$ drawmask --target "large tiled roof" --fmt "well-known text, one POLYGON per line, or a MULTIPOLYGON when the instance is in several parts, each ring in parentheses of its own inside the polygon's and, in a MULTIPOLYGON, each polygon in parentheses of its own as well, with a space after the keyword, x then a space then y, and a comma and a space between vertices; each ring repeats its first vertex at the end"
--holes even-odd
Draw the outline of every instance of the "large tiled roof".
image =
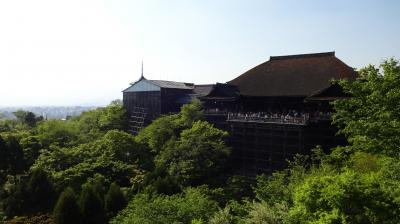
POLYGON ((335 56, 334 52, 328 52, 324 53, 308 54, 270 57, 270 60, 259 65, 251 69, 228 83, 229 84, 237 86, 241 95, 248 96, 295 96, 304 97, 321 90, 328 88, 331 84, 331 79, 344 79, 355 80, 357 73, 353 69, 337 58, 335 56))

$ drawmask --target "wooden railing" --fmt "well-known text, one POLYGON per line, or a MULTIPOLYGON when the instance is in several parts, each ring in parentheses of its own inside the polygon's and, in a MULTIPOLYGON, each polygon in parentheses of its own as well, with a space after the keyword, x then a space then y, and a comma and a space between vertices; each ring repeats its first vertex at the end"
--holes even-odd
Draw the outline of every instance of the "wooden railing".
POLYGON ((255 112, 229 112, 225 110, 212 109, 208 109, 204 111, 206 115, 212 116, 215 115, 222 116, 226 116, 226 121, 248 122, 267 123, 292 124, 305 125, 311 122, 327 121, 331 119, 331 113, 316 112, 311 115, 308 113, 295 113, 295 115, 283 114, 277 113, 255 112))
POLYGON ((228 121, 252 122, 263 123, 269 123, 290 124, 295 124, 304 125, 308 123, 309 121, 309 116, 306 114, 299 116, 296 117, 292 116, 282 116, 284 115, 278 116, 262 116, 254 115, 240 114, 228 113, 227 120, 228 121))

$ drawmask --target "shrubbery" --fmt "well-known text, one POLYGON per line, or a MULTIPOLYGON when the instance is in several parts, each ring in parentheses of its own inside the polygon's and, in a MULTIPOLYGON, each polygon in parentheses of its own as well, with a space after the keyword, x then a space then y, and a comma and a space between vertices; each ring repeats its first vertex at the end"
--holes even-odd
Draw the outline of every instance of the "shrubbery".
POLYGON ((208 220, 218 209, 217 202, 212 200, 200 190, 195 188, 188 188, 182 193, 169 196, 147 193, 142 193, 137 195, 131 200, 126 209, 125 209, 115 218, 110 223, 117 224, 131 223, 134 224, 153 224, 176 223, 191 223, 192 220, 208 220))

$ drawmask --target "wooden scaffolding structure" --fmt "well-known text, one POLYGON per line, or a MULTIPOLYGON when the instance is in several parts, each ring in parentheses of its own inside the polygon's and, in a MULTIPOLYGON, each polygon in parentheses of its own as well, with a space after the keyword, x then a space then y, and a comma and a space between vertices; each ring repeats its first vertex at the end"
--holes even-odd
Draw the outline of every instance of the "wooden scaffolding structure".
POLYGON ((129 123, 129 128, 131 132, 133 135, 137 135, 142 128, 144 127, 145 120, 147 113, 147 108, 139 107, 134 107, 132 112, 131 113, 129 123))

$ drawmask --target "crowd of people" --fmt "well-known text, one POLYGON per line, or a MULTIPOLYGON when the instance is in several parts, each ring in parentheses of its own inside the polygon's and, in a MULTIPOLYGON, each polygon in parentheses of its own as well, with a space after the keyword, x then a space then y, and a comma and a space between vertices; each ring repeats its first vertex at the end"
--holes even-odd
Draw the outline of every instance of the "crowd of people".
POLYGON ((303 124, 307 123, 310 117, 308 113, 300 112, 298 112, 294 110, 291 111, 286 113, 270 112, 244 112, 246 113, 240 112, 236 113, 230 112, 228 114, 228 120, 241 120, 248 121, 265 122, 282 123, 286 123, 303 124))
POLYGON ((262 122, 285 123, 301 124, 305 124, 311 121, 329 120, 333 114, 331 112, 315 111, 311 113, 302 111, 293 110, 289 110, 286 112, 231 112, 224 110, 220 110, 217 108, 212 109, 208 109, 205 113, 212 114, 223 114, 227 115, 227 120, 234 120, 247 121, 262 122))
POLYGON ((260 122, 286 123, 297 124, 305 124, 309 122, 325 120, 330 120, 332 116, 332 112, 315 111, 311 113, 302 111, 293 110, 289 110, 285 112, 276 111, 274 112, 248 112, 250 111, 244 112, 233 112, 216 108, 210 108, 205 111, 207 115, 208 114, 220 114, 227 115, 227 120, 234 120, 260 122))

